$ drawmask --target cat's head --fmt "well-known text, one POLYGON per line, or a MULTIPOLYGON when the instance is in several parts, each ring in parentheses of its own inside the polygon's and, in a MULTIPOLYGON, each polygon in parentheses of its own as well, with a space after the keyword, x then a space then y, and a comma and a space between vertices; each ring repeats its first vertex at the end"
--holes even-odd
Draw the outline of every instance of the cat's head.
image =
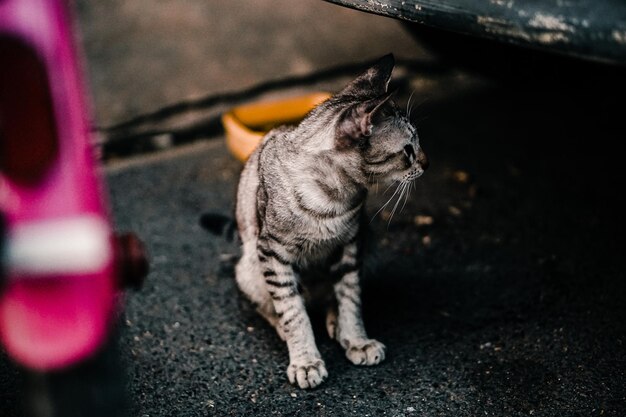
POLYGON ((428 160, 420 146, 417 131, 403 110, 399 109, 392 99, 393 93, 388 92, 388 85, 395 62, 392 54, 385 56, 351 82, 333 98, 340 112, 335 124, 335 149, 343 151, 360 154, 363 171, 370 181, 410 181, 420 177, 428 166, 428 160))

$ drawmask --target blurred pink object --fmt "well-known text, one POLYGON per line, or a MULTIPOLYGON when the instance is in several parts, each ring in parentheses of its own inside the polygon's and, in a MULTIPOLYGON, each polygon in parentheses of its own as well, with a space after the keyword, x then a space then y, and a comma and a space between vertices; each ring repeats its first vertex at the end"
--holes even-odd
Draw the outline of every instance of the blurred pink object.
POLYGON ((100 181, 97 176, 89 130, 89 112, 85 102, 76 59, 72 45, 71 30, 64 5, 58 0, 0 0, 0 209, 7 226, 7 249, 4 258, 7 280, 0 297, 0 339, 11 358, 32 369, 49 370, 68 366, 94 353, 104 342, 115 316, 117 289, 114 245, 100 181))

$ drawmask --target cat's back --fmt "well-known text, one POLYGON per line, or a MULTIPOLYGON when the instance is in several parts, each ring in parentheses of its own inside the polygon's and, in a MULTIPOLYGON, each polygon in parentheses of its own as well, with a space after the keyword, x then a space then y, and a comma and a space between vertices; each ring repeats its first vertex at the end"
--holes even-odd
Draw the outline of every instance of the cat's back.
POLYGON ((297 151, 293 139, 295 127, 291 126, 281 126, 273 129, 265 135, 261 143, 257 149, 259 157, 259 162, 260 168, 264 173, 271 172, 276 167, 282 165, 288 161, 292 161, 297 151))
POLYGON ((289 146, 289 141, 287 136, 293 131, 294 127, 284 126, 280 126, 269 131, 262 139, 258 146, 252 153, 246 162, 240 178, 239 188, 246 187, 248 183, 255 183, 254 179, 258 179, 264 172, 271 171, 272 167, 276 166, 280 159, 281 155, 287 153, 289 146))
POLYGON ((265 202, 259 200, 259 186, 264 176, 269 175, 274 178, 278 174, 273 174, 280 162, 285 156, 285 146, 282 142, 287 141, 286 136, 295 128, 287 126, 282 126, 274 129, 266 134, 248 159, 241 174, 237 190, 236 217, 240 236, 244 239, 258 235, 258 222, 259 206, 263 206, 265 202))

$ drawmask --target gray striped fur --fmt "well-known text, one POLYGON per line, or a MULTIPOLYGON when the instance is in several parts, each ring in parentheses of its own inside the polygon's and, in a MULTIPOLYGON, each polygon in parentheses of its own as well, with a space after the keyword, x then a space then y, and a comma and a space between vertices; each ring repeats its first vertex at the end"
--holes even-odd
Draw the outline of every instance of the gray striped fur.
POLYGON ((250 299, 288 345, 290 363, 287 370, 288 380, 302 388, 312 388, 320 384, 328 374, 325 365, 316 346, 303 295, 310 283, 304 281, 305 272, 311 268, 324 269, 333 279, 327 286, 332 297, 327 317, 327 328, 331 337, 336 339, 346 351, 346 357, 356 365, 375 365, 385 358, 385 345, 367 337, 361 316, 361 304, 359 279, 361 226, 368 186, 376 180, 408 184, 422 174, 428 163, 419 145, 416 130, 403 112, 396 107, 386 90, 393 66, 393 57, 388 55, 351 82, 346 88, 317 107, 296 127, 282 127, 269 132, 247 162, 242 173, 237 194, 236 218, 243 249, 242 256, 236 267, 236 280, 243 293, 250 299))

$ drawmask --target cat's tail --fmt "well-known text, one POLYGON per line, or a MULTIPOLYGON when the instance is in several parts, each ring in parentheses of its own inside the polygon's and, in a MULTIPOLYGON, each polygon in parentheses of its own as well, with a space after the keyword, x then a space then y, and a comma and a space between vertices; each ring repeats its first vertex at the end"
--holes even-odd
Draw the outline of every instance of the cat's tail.
POLYGON ((206 213, 200 216, 200 225, 210 232, 216 235, 225 237, 227 240, 231 241, 235 240, 237 233, 237 225, 235 220, 225 215, 214 213, 206 213))

